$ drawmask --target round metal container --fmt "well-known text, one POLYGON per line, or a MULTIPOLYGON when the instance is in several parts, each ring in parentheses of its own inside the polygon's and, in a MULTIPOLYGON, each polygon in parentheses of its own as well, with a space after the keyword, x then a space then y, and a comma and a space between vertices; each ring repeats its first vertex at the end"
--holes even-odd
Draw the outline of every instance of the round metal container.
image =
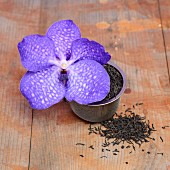
POLYGON ((122 76, 123 80, 123 86, 121 90, 117 96, 109 100, 100 102, 96 102, 95 104, 83 105, 80 104, 74 101, 70 102, 70 104, 71 108, 76 115, 85 120, 91 122, 100 122, 108 119, 112 117, 116 111, 119 105, 121 95, 124 93, 126 86, 126 78, 124 72, 115 64, 111 62, 108 63, 108 64, 113 66, 114 67, 119 71, 122 76))

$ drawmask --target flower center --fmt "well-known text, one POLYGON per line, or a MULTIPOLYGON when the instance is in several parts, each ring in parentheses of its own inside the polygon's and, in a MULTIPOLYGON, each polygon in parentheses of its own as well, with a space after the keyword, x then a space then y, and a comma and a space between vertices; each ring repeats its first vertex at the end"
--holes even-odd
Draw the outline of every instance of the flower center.
POLYGON ((49 60, 49 63, 53 65, 55 65, 64 70, 66 70, 69 66, 75 62, 75 60, 67 60, 63 59, 65 60, 49 60))
POLYGON ((61 66, 62 69, 66 69, 68 67, 67 64, 68 63, 62 63, 61 66))

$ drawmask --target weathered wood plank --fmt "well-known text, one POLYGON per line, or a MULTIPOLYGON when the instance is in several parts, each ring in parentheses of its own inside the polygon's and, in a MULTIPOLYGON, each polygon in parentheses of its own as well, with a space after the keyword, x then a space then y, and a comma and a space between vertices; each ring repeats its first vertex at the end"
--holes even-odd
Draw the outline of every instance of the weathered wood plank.
POLYGON ((24 170, 28 169, 29 160, 30 140, 31 131, 32 115, 32 111, 25 99, 21 95, 19 91, 19 83, 21 78, 26 71, 21 65, 19 55, 17 49, 17 43, 22 40, 23 36, 37 31, 37 22, 34 21, 39 18, 39 14, 35 12, 38 1, 33 1, 1 1, 0 4, 0 45, 0 82, 0 145, 0 170, 24 170))
POLYGON ((169 73, 169 81, 170 79, 170 1, 166 0, 162 1, 164 0, 159 0, 160 10, 160 14, 162 21, 162 26, 163 32, 162 32, 163 34, 165 46, 165 54, 167 58, 167 63, 169 70, 168 69, 169 73))
POLYGON ((44 111, 34 111, 30 169, 36 169, 65 170, 63 169, 84 170, 91 169, 95 170, 105 169, 109 170, 118 169, 136 169, 140 170, 147 169, 160 169, 164 170, 169 167, 170 157, 169 151, 170 145, 169 143, 170 137, 169 131, 160 129, 164 125, 169 125, 170 115, 169 117, 170 107, 170 92, 169 81, 162 34, 160 25, 161 24, 157 1, 148 0, 138 1, 126 1, 120 0, 115 2, 106 0, 94 1, 96 0, 88 1, 51 1, 43 0, 41 6, 41 18, 39 28, 39 33, 45 33, 47 27, 57 20, 71 18, 80 26, 83 36, 97 41, 103 44, 112 55, 112 61, 116 62, 126 73, 127 77, 127 87, 129 90, 122 96, 122 103, 119 109, 119 113, 124 110, 123 103, 128 107, 137 102, 144 102, 144 106, 140 109, 136 109, 136 113, 142 112, 157 128, 158 132, 154 134, 156 141, 147 144, 143 146, 146 151, 150 151, 151 155, 141 152, 142 148, 137 150, 131 154, 126 150, 122 150, 118 156, 114 156, 109 153, 105 153, 108 157, 103 159, 99 158, 104 154, 101 150, 101 143, 103 139, 95 135, 91 136, 88 135, 88 123, 81 120, 74 115, 71 111, 68 103, 62 102, 44 111), (78 141, 87 144, 84 146, 75 146, 78 141), (90 151, 89 145, 94 145, 95 149, 90 151), (156 152, 163 152, 164 156, 157 155, 156 152), (164 140, 163 146, 160 140, 160 135, 164 140), (84 157, 80 157, 81 153, 84 157), (128 165, 124 162, 129 162, 128 165))

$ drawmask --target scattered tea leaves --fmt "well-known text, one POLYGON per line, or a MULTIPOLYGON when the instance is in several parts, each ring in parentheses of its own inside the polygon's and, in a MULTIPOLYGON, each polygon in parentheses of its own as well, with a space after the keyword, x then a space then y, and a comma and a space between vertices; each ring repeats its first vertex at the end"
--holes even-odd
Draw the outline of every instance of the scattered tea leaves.
POLYGON ((133 144, 132 146, 135 152, 135 146, 133 144))
POLYGON ((136 103, 136 106, 143 105, 142 101, 141 103, 136 103))
POLYGON ((111 152, 119 152, 119 150, 115 149, 115 150, 111 152))
POLYGON ((128 108, 124 111, 127 112, 131 111, 131 108, 128 108))
POLYGON ((90 149, 94 149, 94 146, 92 145, 89 146, 90 149))
POLYGON ((161 141, 163 142, 163 138, 160 136, 161 141))
POLYGON ((122 144, 121 149, 124 149, 124 145, 123 146, 122 144))
MULTIPOLYGON (((155 128, 154 124, 150 124, 150 120, 146 121, 146 117, 145 116, 141 116, 135 113, 135 109, 141 105, 143 105, 143 103, 137 103, 132 105, 132 107, 124 107, 125 111, 118 114, 117 112, 111 119, 101 122, 97 124, 93 123, 89 124, 88 131, 89 129, 89 135, 91 134, 95 134, 99 135, 104 138, 104 142, 102 143, 102 147, 101 152, 109 151, 107 152, 111 151, 109 147, 110 145, 113 146, 121 144, 120 148, 122 149, 126 149, 131 148, 129 153, 130 155, 133 151, 136 151, 136 143, 140 147, 143 143, 147 143, 151 140, 155 141, 155 138, 151 137, 151 135, 154 131, 158 131, 155 128), (128 145, 125 144, 127 143, 128 145)), ((111 153, 114 155, 118 155, 119 154, 119 150, 118 149, 114 149, 111 153)), ((80 142, 75 144, 85 146, 85 144, 80 142)), ((89 148, 93 150, 94 150, 94 146, 90 144, 89 148)), ((166 126, 162 126, 162 129, 165 129, 169 127, 167 124, 166 126)), ((164 153, 161 152, 156 154, 160 155, 159 154, 163 156, 164 153)), ((164 141, 163 139, 160 135, 160 139, 163 143, 164 141)), ((147 150, 146 154, 151 154, 151 152, 147 150)), ((107 158, 107 156, 102 156, 99 158, 107 158)), ((146 150, 142 149, 142 153, 146 150)), ((84 154, 79 156, 84 157, 84 154)), ((128 161, 124 163, 128 164, 128 161)), ((125 106, 127 105, 122 105, 125 106)))
POLYGON ((102 156, 99 158, 107 158, 107 156, 102 156))
POLYGON ((162 129, 164 129, 170 126, 163 126, 162 129))
MULTIPOLYGON (((143 142, 149 142, 149 139, 153 139, 154 138, 150 138, 152 131, 156 131, 154 127, 153 129, 153 123, 151 127, 150 125, 150 121, 146 122, 146 118, 136 114, 132 112, 129 112, 131 108, 127 108, 124 115, 116 115, 110 119, 102 122, 101 121, 100 126, 94 128, 94 127, 90 129, 94 131, 102 137, 105 137, 105 141, 102 145, 103 147, 107 147, 108 146, 112 143, 114 145, 112 146, 117 145, 122 142, 126 142, 132 145, 133 149, 135 150, 134 142, 140 146, 143 142)), ((139 102, 138 106, 140 104, 139 102)))
POLYGON ((154 125, 152 123, 152 129, 155 129, 154 125))
POLYGON ((83 143, 76 143, 76 145, 80 145, 85 146, 85 144, 83 143))

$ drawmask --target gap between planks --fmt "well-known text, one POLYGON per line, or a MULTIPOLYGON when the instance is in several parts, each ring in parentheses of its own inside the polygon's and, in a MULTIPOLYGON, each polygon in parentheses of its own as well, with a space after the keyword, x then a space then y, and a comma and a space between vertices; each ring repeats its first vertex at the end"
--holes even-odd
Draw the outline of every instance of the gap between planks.
POLYGON ((30 118, 32 118, 31 122, 31 126, 30 137, 30 143, 29 152, 28 165, 28 170, 30 170, 30 166, 31 154, 31 150, 32 138, 33 124, 33 108, 32 110, 31 114, 32 112, 32 117, 30 118))
POLYGON ((167 49, 165 39, 165 35, 163 27, 162 17, 161 13, 160 0, 157 0, 158 6, 159 15, 161 24, 161 29, 163 41, 164 50, 167 67, 167 69, 169 80, 169 85, 170 83, 170 71, 169 66, 170 68, 168 61, 167 49))

